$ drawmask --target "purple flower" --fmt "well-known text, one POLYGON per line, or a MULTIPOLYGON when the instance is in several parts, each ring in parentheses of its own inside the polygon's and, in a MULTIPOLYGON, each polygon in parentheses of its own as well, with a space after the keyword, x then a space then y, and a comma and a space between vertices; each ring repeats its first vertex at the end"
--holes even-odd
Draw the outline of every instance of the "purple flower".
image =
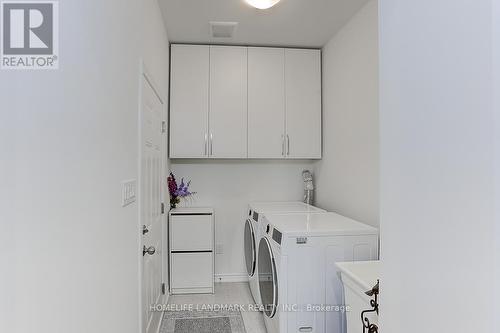
POLYGON ((189 187, 191 183, 191 180, 186 183, 185 183, 183 178, 181 179, 181 183, 178 185, 174 175, 171 171, 167 180, 168 184, 168 188, 171 200, 171 201, 178 202, 178 198, 187 197, 192 195, 196 193, 197 192, 191 192, 189 191, 189 187))
POLYGON ((167 179, 169 194, 172 196, 174 196, 178 189, 177 183, 175 177, 172 172, 169 175, 169 177, 167 179))

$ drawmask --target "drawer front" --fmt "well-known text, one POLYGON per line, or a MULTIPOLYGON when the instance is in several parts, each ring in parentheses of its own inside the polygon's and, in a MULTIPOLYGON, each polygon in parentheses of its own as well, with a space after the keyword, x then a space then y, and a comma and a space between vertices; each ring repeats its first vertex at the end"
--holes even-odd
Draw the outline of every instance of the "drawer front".
POLYGON ((212 288, 213 284, 213 252, 202 252, 200 253, 172 253, 171 256, 172 264, 171 277, 172 289, 212 288))
POLYGON ((208 250, 213 250, 213 239, 214 235, 213 224, 213 215, 187 215, 177 216, 173 215, 171 218, 170 230, 171 238, 171 251, 185 251, 208 250))

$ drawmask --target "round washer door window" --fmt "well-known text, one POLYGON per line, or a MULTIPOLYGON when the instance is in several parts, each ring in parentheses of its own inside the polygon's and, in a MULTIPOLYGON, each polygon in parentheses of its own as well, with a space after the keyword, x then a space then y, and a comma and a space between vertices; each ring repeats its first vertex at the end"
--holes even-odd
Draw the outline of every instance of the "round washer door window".
POLYGON ((276 314, 278 295, 278 290, 276 268, 274 259, 272 255, 272 251, 268 240, 264 236, 260 241, 259 245, 258 262, 258 270, 259 286, 264 312, 270 319, 276 314))
POLYGON ((256 256, 255 241, 255 237, 252 225, 250 220, 247 220, 245 225, 244 238, 244 243, 245 259, 248 276, 251 277, 254 275, 255 271, 256 256))

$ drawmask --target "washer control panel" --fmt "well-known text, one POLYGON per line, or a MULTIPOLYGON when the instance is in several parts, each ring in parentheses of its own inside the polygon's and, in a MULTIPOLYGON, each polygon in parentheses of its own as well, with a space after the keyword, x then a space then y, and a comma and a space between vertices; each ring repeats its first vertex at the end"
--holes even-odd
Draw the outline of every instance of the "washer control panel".
POLYGON ((258 221, 259 217, 259 213, 258 213, 254 211, 253 213, 253 217, 252 217, 254 221, 258 221))

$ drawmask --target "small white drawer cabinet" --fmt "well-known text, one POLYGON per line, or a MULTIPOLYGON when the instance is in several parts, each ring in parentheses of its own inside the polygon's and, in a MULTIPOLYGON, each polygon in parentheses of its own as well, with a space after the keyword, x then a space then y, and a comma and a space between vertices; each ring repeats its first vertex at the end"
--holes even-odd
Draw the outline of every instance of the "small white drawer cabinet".
POLYGON ((214 212, 212 208, 175 208, 170 211, 169 216, 170 272, 170 285, 172 294, 194 293, 214 293, 214 212))

